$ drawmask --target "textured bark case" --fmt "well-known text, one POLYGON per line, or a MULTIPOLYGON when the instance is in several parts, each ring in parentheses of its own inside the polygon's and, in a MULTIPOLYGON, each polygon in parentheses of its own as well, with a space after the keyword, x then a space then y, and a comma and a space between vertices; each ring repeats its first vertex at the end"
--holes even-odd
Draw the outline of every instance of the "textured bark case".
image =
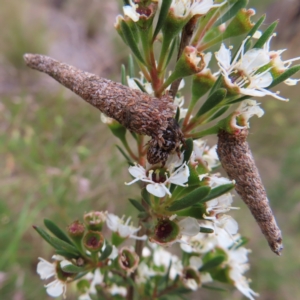
POLYGON ((49 57, 36 54, 24 54, 24 60, 28 66, 39 71, 46 73, 81 97, 87 102, 108 116, 116 120, 129 130, 139 134, 153 137, 149 144, 148 159, 151 164, 162 163, 164 164, 169 154, 176 151, 178 152, 180 143, 183 142, 183 135, 177 123, 173 118, 176 108, 171 97, 167 95, 157 98, 153 97, 138 90, 135 90, 123 85, 80 70, 72 66, 57 61, 49 57))
POLYGON ((258 224, 262 232, 266 238, 273 252, 280 256, 283 248, 281 232, 277 224, 271 209, 269 203, 264 187, 247 141, 248 131, 247 129, 243 129, 237 134, 231 134, 225 131, 221 130, 218 135, 218 141, 217 152, 221 162, 222 166, 227 173, 230 179, 236 181, 235 189, 242 199, 247 205, 258 224))

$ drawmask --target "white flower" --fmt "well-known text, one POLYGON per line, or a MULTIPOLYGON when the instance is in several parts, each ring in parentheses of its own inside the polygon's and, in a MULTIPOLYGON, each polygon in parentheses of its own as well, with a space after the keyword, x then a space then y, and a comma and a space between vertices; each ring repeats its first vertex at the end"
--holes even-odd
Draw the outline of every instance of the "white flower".
POLYGON ((226 193, 205 203, 206 207, 206 210, 209 215, 214 215, 227 212, 232 209, 237 209, 236 207, 232 207, 231 205, 233 201, 232 196, 230 193, 226 193))
POLYGON ((57 297, 61 295, 65 298, 66 296, 66 285, 67 277, 65 281, 61 280, 58 278, 57 269, 57 264, 60 262, 65 260, 65 258, 59 255, 55 255, 51 258, 56 261, 52 262, 54 263, 51 263, 42 258, 39 258, 40 261, 37 266, 37 272, 40 276, 41 279, 44 280, 54 277, 55 279, 51 282, 46 285, 45 286, 47 293, 52 297, 57 297))
POLYGON ((187 113, 188 109, 183 108, 184 102, 185 101, 183 96, 179 97, 176 96, 174 100, 174 105, 176 105, 179 109, 180 113, 179 115, 179 119, 185 118, 185 117, 187 113))
POLYGON ((103 283, 104 276, 102 274, 99 269, 96 269, 94 273, 88 273, 85 277, 89 282, 90 280, 90 286, 87 292, 86 293, 79 296, 79 300, 91 300, 90 294, 96 295, 97 293, 95 286, 100 284, 103 283))
POLYGON ((249 286, 249 282, 245 276, 243 276, 243 273, 247 271, 249 268, 248 259, 247 255, 249 252, 249 250, 245 248, 241 247, 237 248, 239 249, 234 249, 234 248, 227 251, 228 259, 227 258, 227 263, 230 269, 229 272, 229 277, 233 280, 235 287, 249 299, 254 300, 254 296, 260 296, 252 290, 249 286))
POLYGON ((140 15, 137 11, 138 5, 134 3, 134 1, 133 0, 129 0, 130 5, 127 5, 123 7, 123 9, 124 15, 129 17, 132 21, 137 22, 139 19, 140 15))
POLYGON ((181 243, 180 246, 183 251, 189 253, 198 253, 203 254, 201 253, 206 253, 214 248, 215 248, 216 244, 217 244, 217 240, 214 234, 213 233, 209 234, 203 233, 199 233, 196 235, 191 237, 185 236, 182 237, 182 240, 186 242, 185 243, 181 243))
POLYGON ((107 216, 106 223, 110 230, 114 231, 112 232, 116 232, 123 238, 132 238, 140 240, 146 240, 147 236, 146 235, 140 236, 133 235, 139 231, 141 227, 137 228, 129 224, 131 217, 129 217, 125 223, 124 218, 124 216, 121 218, 113 214, 108 213, 107 216))
POLYGON ((233 114, 231 121, 231 126, 234 128, 240 129, 245 127, 249 128, 250 127, 249 122, 248 122, 251 117, 255 115, 260 118, 264 115, 264 111, 263 110, 255 100, 243 100, 237 109, 233 114), (239 121, 240 124, 241 122, 243 126, 239 126, 237 123, 237 117, 239 121))
POLYGON ((178 224, 180 231, 180 235, 191 236, 193 236, 199 233, 200 226, 199 225, 198 221, 194 218, 190 217, 186 217, 178 222, 178 224))
POLYGON ((193 0, 195 1, 187 0, 173 0, 170 9, 173 13, 175 17, 185 18, 186 17, 191 17, 195 15, 203 15, 207 13, 211 8, 221 6, 227 2, 225 1, 219 4, 214 4, 213 0, 193 0))
POLYGON ((173 184, 182 186, 186 186, 190 172, 188 167, 186 163, 182 164, 179 168, 175 170, 175 168, 182 163, 183 155, 181 159, 179 160, 176 153, 175 155, 170 155, 167 161, 165 166, 166 170, 163 169, 149 170, 148 171, 139 165, 131 166, 129 168, 129 172, 135 179, 125 185, 130 185, 140 180, 148 183, 146 187, 147 191, 155 196, 160 197, 164 197, 167 193, 170 197, 172 195, 166 185, 173 184))
POLYGON ((193 151, 190 160, 193 165, 199 163, 204 166, 207 170, 207 171, 211 171, 211 170, 219 165, 219 160, 218 156, 216 152, 216 145, 210 148, 207 146, 205 141, 200 139, 198 140, 194 140, 193 143, 193 151))
POLYGON ((136 282, 140 284, 141 283, 145 283, 150 279, 148 278, 153 277, 157 275, 157 272, 155 271, 146 264, 145 261, 142 261, 139 265, 137 269, 137 273, 136 282))
MULTIPOLYGON (((264 46, 264 50, 269 56, 272 64, 275 70, 281 73, 285 71, 291 66, 294 61, 300 60, 300 57, 298 57, 283 61, 281 58, 281 54, 287 49, 285 49, 274 51, 270 51, 270 43, 273 36, 277 36, 274 33, 268 40, 264 46)), ((289 78, 283 82, 286 84, 289 85, 296 85, 300 80, 300 79, 295 79, 289 78)))
POLYGON ((248 38, 246 38, 243 42, 237 54, 231 63, 231 51, 222 44, 220 50, 214 54, 226 83, 234 88, 238 88, 241 94, 252 96, 261 97, 269 95, 280 100, 288 101, 287 99, 280 97, 278 93, 274 93, 266 89, 272 82, 273 80, 272 76, 268 69, 260 73, 256 72, 262 67, 266 65, 270 62, 270 57, 264 49, 252 49, 244 53, 244 46, 248 38))
POLYGON ((113 295, 120 295, 124 297, 126 297, 127 293, 127 289, 125 287, 119 286, 118 287, 115 283, 113 284, 107 289, 110 294, 113 295))
POLYGON ((164 267, 164 273, 166 273, 171 263, 171 266, 169 276, 171 280, 175 279, 177 275, 181 275, 182 274, 183 266, 181 261, 177 256, 172 254, 161 247, 156 247, 158 248, 154 248, 153 258, 153 262, 155 266, 160 267, 164 267))

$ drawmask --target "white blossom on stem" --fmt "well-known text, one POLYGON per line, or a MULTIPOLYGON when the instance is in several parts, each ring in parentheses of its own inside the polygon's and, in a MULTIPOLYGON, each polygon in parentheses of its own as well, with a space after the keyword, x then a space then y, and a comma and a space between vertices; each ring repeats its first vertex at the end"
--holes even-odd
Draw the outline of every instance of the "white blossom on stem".
POLYGON ((62 256, 58 255, 53 255, 52 258, 55 262, 51 263, 44 259, 39 257, 40 262, 38 263, 37 268, 37 272, 42 280, 46 280, 52 277, 56 278, 51 282, 45 285, 46 290, 48 294, 52 297, 57 297, 61 295, 66 299, 67 279, 66 277, 65 280, 59 279, 57 271, 59 267, 58 264, 66 259, 62 256))
MULTIPOLYGON (((300 57, 298 57, 286 60, 282 60, 281 55, 286 49, 277 50, 277 51, 272 50, 271 52, 270 48, 270 44, 272 39, 277 34, 273 34, 264 45, 264 51, 268 54, 271 61, 271 63, 273 67, 277 72, 281 73, 285 71, 291 66, 294 61, 300 60, 300 57)), ((297 79, 289 78, 284 81, 285 84, 292 86, 292 85, 296 85, 300 80, 300 79, 297 79)))
POLYGON ((169 156, 164 168, 153 169, 149 168, 148 170, 143 167, 139 165, 131 166, 129 168, 129 172, 135 179, 128 183, 124 183, 127 185, 130 185, 140 180, 144 182, 148 183, 146 187, 147 191, 155 196, 159 197, 163 197, 167 194, 171 196, 168 186, 173 183, 173 184, 181 186, 186 186, 190 172, 188 167, 185 162, 182 165, 183 156, 179 159, 176 153, 169 156), (176 167, 181 166, 178 168, 176 167))
POLYGON ((244 53, 244 46, 248 38, 246 38, 243 42, 237 54, 231 63, 231 50, 226 48, 224 44, 222 44, 219 51, 214 54, 216 58, 222 74, 226 83, 229 87, 237 89, 240 94, 252 96, 261 97, 268 95, 281 100, 287 101, 287 99, 279 96, 278 92, 274 93, 266 89, 272 83, 273 79, 269 69, 258 73, 259 69, 270 63, 270 57, 264 49, 252 49, 244 53))
POLYGON ((113 232, 117 232, 122 238, 131 238, 141 240, 147 240, 147 235, 139 236, 134 235, 139 231, 141 227, 135 227, 130 224, 131 218, 130 216, 125 222, 124 217, 120 218, 117 216, 113 214, 107 213, 107 216, 106 223, 109 229, 113 231, 113 232))

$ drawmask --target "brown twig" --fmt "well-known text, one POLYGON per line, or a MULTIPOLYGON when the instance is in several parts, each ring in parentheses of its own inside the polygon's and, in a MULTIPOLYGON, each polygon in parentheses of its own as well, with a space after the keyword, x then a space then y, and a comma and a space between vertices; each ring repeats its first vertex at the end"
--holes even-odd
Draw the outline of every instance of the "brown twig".
MULTIPOLYGON (((189 45, 190 42, 199 16, 193 16, 185 26, 183 29, 180 43, 177 59, 178 60, 182 54, 185 47, 189 45)), ((174 99, 175 97, 177 92, 182 78, 179 78, 172 83, 170 90, 170 96, 171 94, 174 99)))
POLYGON ((220 131, 218 135, 218 141, 217 152, 221 162, 222 166, 227 173, 230 179, 236 181, 235 189, 250 210, 257 222, 262 232, 267 240, 272 251, 279 255, 280 255, 283 248, 281 232, 277 224, 269 204, 269 201, 257 168, 254 161, 250 148, 246 140, 248 135, 248 129, 243 129, 237 134, 231 134, 223 130, 220 131))

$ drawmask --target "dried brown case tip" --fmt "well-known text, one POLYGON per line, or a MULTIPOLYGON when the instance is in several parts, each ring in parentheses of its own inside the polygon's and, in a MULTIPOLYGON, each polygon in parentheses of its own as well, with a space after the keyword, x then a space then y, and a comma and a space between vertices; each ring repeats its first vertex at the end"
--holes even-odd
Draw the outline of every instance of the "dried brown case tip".
POLYGON ((258 224, 261 230, 268 242, 272 251, 279 255, 280 255, 283 248, 281 232, 277 224, 272 211, 270 207, 268 199, 257 168, 254 161, 250 148, 246 140, 248 135, 248 129, 242 129, 238 134, 231 134, 223 130, 220 131, 218 135, 218 141, 217 152, 223 168, 226 172, 231 180, 235 180, 236 184, 235 188, 237 192, 248 207, 258 224))
POLYGON ((95 107, 108 116, 116 120, 129 130, 139 134, 153 137, 149 144, 148 157, 150 163, 154 164, 160 162, 164 164, 169 154, 175 151, 179 151, 179 145, 183 140, 182 132, 177 123, 173 118, 175 112, 175 108, 172 98, 166 94, 159 98, 153 97, 138 90, 132 89, 123 85, 80 70, 72 66, 57 61, 47 56, 36 54, 25 54, 24 59, 27 65, 32 68, 47 74, 78 95, 91 105, 95 107))

